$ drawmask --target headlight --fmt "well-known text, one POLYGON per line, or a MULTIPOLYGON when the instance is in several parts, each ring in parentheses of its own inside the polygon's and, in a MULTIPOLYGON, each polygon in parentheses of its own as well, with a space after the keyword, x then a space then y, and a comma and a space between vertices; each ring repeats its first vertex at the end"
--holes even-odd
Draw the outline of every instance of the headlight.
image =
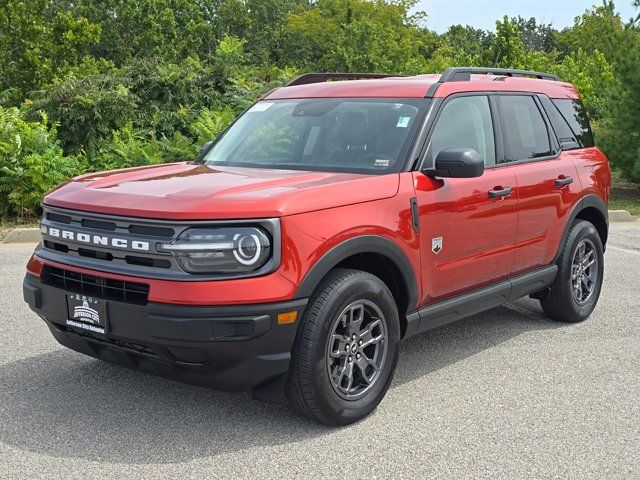
POLYGON ((211 274, 240 274, 253 272, 264 266, 272 256, 272 241, 267 232, 258 227, 241 227, 199 228, 192 228, 184 231, 174 243, 159 244, 158 250, 173 253, 184 270, 190 273, 211 274))

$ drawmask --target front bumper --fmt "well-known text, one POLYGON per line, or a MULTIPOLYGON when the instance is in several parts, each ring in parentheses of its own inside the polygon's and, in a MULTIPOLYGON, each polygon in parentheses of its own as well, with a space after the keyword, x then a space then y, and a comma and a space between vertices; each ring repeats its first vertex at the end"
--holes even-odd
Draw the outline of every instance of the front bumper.
POLYGON ((44 319, 56 340, 64 346, 88 355, 134 369, 189 383, 225 390, 253 390, 255 396, 264 400, 279 400, 290 362, 290 355, 298 323, 277 324, 278 313, 297 311, 299 321, 308 300, 304 299, 276 303, 235 306, 188 306, 150 302, 145 305, 139 305, 110 300, 107 304, 108 324, 107 334, 95 333, 67 325, 67 308, 65 290, 45 283, 36 275, 26 274, 23 285, 24 299, 37 314, 44 319))

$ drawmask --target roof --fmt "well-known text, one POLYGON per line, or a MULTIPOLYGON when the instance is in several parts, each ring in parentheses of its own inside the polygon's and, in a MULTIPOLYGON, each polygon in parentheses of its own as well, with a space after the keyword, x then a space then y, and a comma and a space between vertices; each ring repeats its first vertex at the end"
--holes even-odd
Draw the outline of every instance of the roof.
MULTIPOLYGON (((441 74, 429 74, 404 77, 391 77, 379 79, 336 81, 299 85, 279 88, 266 95, 263 99, 338 98, 424 98, 432 86, 440 80, 441 74)), ((575 99, 579 97, 577 90, 569 83, 558 81, 525 77, 473 74, 468 81, 451 81, 440 84, 433 97, 440 98, 456 93, 489 91, 494 92, 522 92, 546 94, 551 98, 564 98, 575 99)))

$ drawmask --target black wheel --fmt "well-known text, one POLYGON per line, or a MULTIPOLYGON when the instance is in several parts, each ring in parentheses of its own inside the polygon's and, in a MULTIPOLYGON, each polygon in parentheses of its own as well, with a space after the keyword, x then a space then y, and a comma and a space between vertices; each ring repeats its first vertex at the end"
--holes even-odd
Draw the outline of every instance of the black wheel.
POLYGON ((566 322, 579 322, 585 320, 595 309, 601 290, 604 269, 603 246, 597 231, 591 223, 581 220, 576 220, 572 225, 557 263, 558 267, 558 274, 548 293, 541 298, 541 305, 546 315, 555 320, 566 322))
POLYGON ((299 326, 292 354, 292 364, 287 389, 287 395, 290 402, 300 413, 322 423, 333 425, 345 425, 358 421, 373 411, 385 395, 393 376, 398 357, 399 325, 398 312, 393 296, 385 284, 376 276, 358 270, 336 269, 325 278, 312 297, 299 326))

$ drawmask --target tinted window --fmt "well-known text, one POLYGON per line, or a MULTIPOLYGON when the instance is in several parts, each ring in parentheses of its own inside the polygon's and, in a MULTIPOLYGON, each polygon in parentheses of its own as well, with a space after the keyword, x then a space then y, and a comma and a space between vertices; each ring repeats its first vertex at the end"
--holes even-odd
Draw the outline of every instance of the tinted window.
POLYGON ((455 98, 446 103, 436 123, 428 148, 425 166, 432 168, 439 152, 445 149, 454 148, 470 148, 476 150, 482 157, 487 165, 495 165, 495 146, 492 120, 488 97, 484 96, 469 96, 455 98))
POLYGON ((533 98, 529 96, 498 96, 499 101, 501 118, 505 135, 505 148, 508 161, 524 160, 548 156, 552 154, 549 136, 543 117, 533 98))
POLYGON ((580 143, 584 147, 590 147, 594 146, 594 139, 590 127, 588 118, 584 107, 579 100, 563 99, 555 99, 553 102, 567 122, 580 143))
POLYGON ((549 119, 560 144, 562 150, 570 150, 582 147, 567 122, 549 98, 545 95, 539 95, 539 98, 546 113, 549 119))
POLYGON ((405 99, 344 99, 296 99, 258 102, 236 121, 206 155, 205 160, 206 164, 213 167, 226 165, 265 168, 372 173, 387 173, 400 170, 403 166, 406 151, 410 144, 429 100, 405 99))

